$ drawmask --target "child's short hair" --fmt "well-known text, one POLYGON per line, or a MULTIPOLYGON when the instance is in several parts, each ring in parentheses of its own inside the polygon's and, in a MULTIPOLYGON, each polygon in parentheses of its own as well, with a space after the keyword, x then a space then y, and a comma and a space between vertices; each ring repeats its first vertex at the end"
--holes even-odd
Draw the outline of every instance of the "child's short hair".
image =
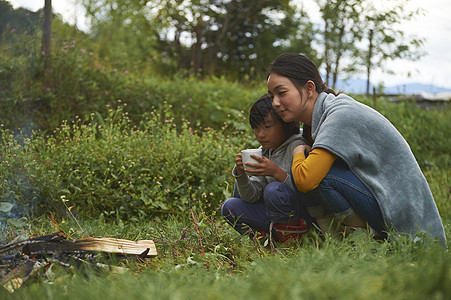
POLYGON ((282 118, 277 114, 272 105, 272 98, 269 94, 265 94, 258 99, 253 105, 250 110, 249 121, 252 128, 254 129, 264 122, 264 118, 270 113, 275 121, 276 120, 280 122, 287 137, 287 138, 295 134, 300 134, 300 122, 296 121, 290 122, 284 122, 282 118))

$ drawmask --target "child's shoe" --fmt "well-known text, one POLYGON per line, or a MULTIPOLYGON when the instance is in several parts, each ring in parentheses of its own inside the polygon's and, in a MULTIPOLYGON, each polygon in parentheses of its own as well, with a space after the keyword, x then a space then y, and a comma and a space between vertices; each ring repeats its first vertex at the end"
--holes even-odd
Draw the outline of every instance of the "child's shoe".
POLYGON ((308 227, 304 220, 303 219, 299 219, 299 225, 277 224, 273 224, 273 228, 274 228, 277 234, 279 241, 285 244, 289 243, 292 241, 297 241, 301 239, 308 231, 308 227))

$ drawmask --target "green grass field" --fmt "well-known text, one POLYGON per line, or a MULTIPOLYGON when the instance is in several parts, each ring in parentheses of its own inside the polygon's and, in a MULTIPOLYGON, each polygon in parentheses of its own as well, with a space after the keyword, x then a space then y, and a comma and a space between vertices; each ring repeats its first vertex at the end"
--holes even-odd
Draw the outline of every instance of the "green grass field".
MULTIPOLYGON (((99 223, 95 221, 79 223, 85 229, 104 236, 118 236, 137 239, 156 237, 159 256, 144 263, 132 261, 118 265, 127 267, 127 271, 121 275, 111 271, 96 271, 91 268, 68 269, 56 266, 46 271, 32 276, 25 285, 12 293, 1 290, 2 299, 94 299, 98 298, 119 299, 126 297, 130 299, 241 299, 286 299, 292 297, 299 299, 448 299, 450 295, 451 263, 450 254, 437 245, 426 246, 406 240, 382 243, 372 240, 364 233, 355 233, 343 240, 331 237, 320 241, 312 237, 299 247, 280 248, 274 253, 245 237, 239 236, 221 222, 206 218, 197 220, 200 235, 194 230, 192 220, 185 216, 132 225, 99 223)), ((64 222, 62 228, 77 231, 74 222, 64 222)), ((447 234, 451 226, 447 221, 447 234)))
MULTIPOLYGON (((47 268, 37 268, 21 287, 12 293, 0 286, 1 299, 266 299, 451 299, 451 255, 439 245, 405 240, 377 242, 362 232, 356 232, 345 238, 329 235, 321 238, 312 233, 301 245, 272 251, 235 232, 219 216, 219 206, 230 194, 232 181, 227 172, 232 164, 235 151, 241 147, 243 140, 234 140, 233 135, 213 130, 197 135, 187 124, 177 127, 170 120, 148 119, 145 127, 135 127, 122 122, 113 122, 117 115, 114 111, 99 124, 96 116, 61 127, 50 137, 40 136, 21 140, 5 131, 2 136, 2 160, 0 167, 2 200, 17 204, 9 213, 2 212, 1 244, 62 230, 72 239, 90 235, 134 240, 151 239, 157 244, 158 256, 142 262, 132 259, 108 264, 123 267, 127 271, 99 270, 87 263, 78 268, 66 267, 53 263, 47 268), (18 215, 18 207, 33 209, 41 213, 18 215), (191 160, 184 152, 194 153, 205 160, 191 160), (227 142, 230 147, 216 147, 218 138, 227 142), (175 158, 184 162, 183 167, 170 165, 175 158), (139 191, 160 185, 157 190, 146 190, 147 198, 139 191), (213 173, 215 179, 210 182, 205 179, 213 173), (178 149, 176 153, 167 154, 167 149, 178 149), (154 153, 145 152, 152 147, 154 153)), ((429 183, 444 223, 447 240, 451 238, 449 135, 448 111, 424 111, 413 106, 381 104, 380 111, 389 117, 410 143, 429 183)))

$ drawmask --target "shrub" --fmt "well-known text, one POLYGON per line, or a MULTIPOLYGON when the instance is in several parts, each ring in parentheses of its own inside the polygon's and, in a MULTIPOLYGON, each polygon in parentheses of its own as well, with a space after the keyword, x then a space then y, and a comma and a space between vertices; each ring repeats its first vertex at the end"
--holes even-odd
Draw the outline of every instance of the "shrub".
POLYGON ((173 114, 168 105, 163 109, 145 115, 139 125, 133 125, 124 109, 125 104, 116 109, 109 109, 107 118, 102 118, 99 113, 94 113, 83 119, 77 118, 70 123, 64 122, 51 137, 36 134, 19 142, 11 132, 4 130, 1 143, 2 162, 0 162, 0 176, 3 180, 0 185, 0 193, 3 200, 15 204, 15 213, 22 211, 39 215, 48 211, 63 213, 62 198, 75 208, 71 211, 81 215, 95 217, 101 214, 129 219, 144 217, 157 212, 182 212, 199 205, 216 209, 223 200, 231 180, 228 171, 233 162, 234 157, 244 140, 248 140, 249 136, 242 135, 233 139, 212 129, 205 129, 201 132, 193 130, 189 121, 183 120, 180 125, 175 125, 173 114))

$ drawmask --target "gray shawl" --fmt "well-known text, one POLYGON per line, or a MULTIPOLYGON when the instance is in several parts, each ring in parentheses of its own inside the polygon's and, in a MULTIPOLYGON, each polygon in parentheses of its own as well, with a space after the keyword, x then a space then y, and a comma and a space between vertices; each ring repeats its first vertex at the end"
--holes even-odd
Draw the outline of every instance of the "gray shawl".
POLYGON ((414 238, 416 234, 425 232, 431 237, 439 239, 442 243, 446 244, 444 229, 434 200, 427 182, 407 142, 393 125, 381 114, 369 107, 345 95, 335 96, 331 94, 321 93, 316 101, 313 113, 312 126, 313 148, 319 147, 330 151, 345 161, 352 171, 369 189, 375 197, 381 210, 385 223, 389 230, 414 238))

